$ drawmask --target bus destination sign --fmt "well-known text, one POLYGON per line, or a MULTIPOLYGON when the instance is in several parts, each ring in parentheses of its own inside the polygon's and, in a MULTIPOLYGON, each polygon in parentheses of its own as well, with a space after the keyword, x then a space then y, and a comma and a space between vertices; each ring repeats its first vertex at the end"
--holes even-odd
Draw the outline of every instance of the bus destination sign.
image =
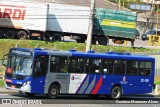
POLYGON ((24 55, 30 56, 31 54, 31 52, 24 51, 18 50, 11 50, 11 53, 24 55))

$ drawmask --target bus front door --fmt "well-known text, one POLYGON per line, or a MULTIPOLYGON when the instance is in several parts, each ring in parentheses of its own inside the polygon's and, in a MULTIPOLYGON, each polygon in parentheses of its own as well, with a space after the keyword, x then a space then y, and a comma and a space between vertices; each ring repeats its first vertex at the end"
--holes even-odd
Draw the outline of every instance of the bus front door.
POLYGON ((48 61, 49 57, 47 56, 38 56, 35 58, 34 65, 33 78, 33 82, 32 80, 31 85, 32 89, 31 87, 31 93, 36 93, 43 94, 44 92, 45 81, 48 68, 48 61))

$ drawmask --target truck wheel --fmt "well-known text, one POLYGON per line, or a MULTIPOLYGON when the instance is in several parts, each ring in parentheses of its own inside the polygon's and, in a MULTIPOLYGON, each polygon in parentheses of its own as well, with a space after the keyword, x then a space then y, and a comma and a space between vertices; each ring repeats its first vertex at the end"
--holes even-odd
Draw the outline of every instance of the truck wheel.
POLYGON ((122 94, 122 91, 120 87, 119 86, 115 86, 115 88, 114 86, 111 92, 111 98, 115 100, 120 98, 122 94))
POLYGON ((0 30, 0 38, 3 38, 4 36, 4 34, 2 30, 0 30))
POLYGON ((131 42, 131 46, 134 47, 134 45, 135 39, 132 39, 131 42))
POLYGON ((61 41, 62 39, 62 35, 58 33, 56 33, 52 35, 52 40, 55 41, 61 41))
POLYGON ((5 38, 11 39, 15 38, 15 32, 12 30, 8 30, 10 31, 7 31, 5 35, 7 37, 5 38))
POLYGON ((55 97, 56 99, 59 93, 59 89, 60 90, 58 86, 54 84, 50 86, 48 92, 48 98, 54 99, 55 97))
POLYGON ((26 32, 24 31, 19 31, 18 34, 18 39, 27 39, 28 37, 26 36, 28 36, 26 32))
POLYGON ((95 46, 96 42, 96 38, 93 37, 92 40, 92 44, 94 44, 95 46))
POLYGON ((85 43, 85 39, 81 38, 82 39, 76 39, 77 43, 85 43))
POLYGON ((99 40, 98 41, 99 45, 105 45, 105 47, 108 43, 108 39, 105 37, 101 37, 97 39, 99 40))
POLYGON ((44 36, 43 40, 48 41, 50 41, 50 35, 47 31, 44 36))

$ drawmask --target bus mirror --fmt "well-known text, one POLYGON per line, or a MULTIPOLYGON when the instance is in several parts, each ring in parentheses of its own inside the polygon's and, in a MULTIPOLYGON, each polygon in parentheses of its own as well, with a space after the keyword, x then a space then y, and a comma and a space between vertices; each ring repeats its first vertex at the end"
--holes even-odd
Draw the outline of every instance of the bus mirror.
POLYGON ((2 65, 5 66, 7 65, 7 58, 8 54, 6 54, 5 56, 4 54, 2 61, 2 65))

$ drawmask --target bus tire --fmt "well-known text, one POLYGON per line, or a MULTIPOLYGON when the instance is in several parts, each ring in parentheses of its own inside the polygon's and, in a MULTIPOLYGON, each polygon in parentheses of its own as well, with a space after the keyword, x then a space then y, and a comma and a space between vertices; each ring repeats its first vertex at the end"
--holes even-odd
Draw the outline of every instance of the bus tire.
POLYGON ((27 39, 28 37, 26 36, 28 36, 26 32, 24 31, 19 31, 18 34, 18 39, 27 39))
POLYGON ((54 84, 50 86, 48 92, 48 98, 53 99, 57 98, 57 97, 59 93, 59 87, 56 85, 54 84))
POLYGON ((6 38, 10 39, 14 39, 15 38, 15 34, 14 30, 8 30, 5 35, 6 37, 6 38))
POLYGON ((25 94, 29 97, 33 97, 35 95, 32 93, 25 92, 25 94))
POLYGON ((119 86, 116 86, 112 88, 111 94, 111 98, 115 100, 120 98, 122 94, 122 90, 121 89, 119 86))
POLYGON ((105 37, 101 37, 97 39, 99 40, 98 41, 99 45, 104 45, 105 47, 108 43, 108 39, 105 37))

